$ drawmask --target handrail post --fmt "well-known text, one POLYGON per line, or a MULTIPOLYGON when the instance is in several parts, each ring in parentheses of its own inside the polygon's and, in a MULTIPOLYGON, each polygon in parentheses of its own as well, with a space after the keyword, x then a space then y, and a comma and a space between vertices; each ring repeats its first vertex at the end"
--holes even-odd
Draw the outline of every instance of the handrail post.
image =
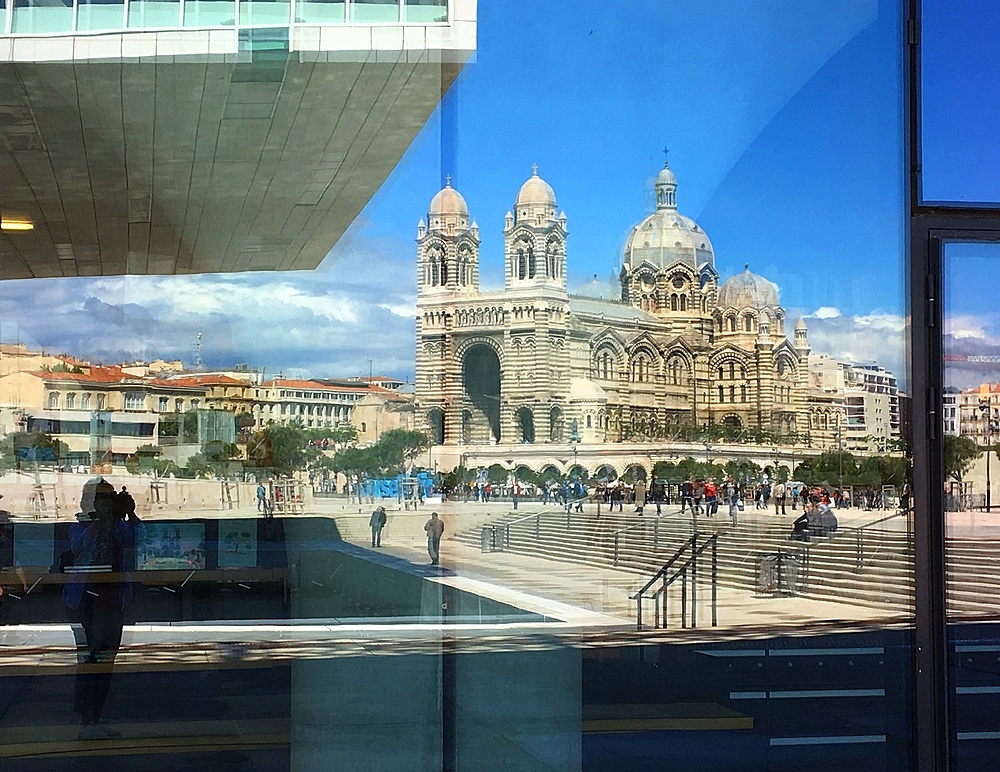
POLYGON ((614 548, 613 565, 618 565, 619 559, 619 534, 615 532, 614 539, 614 548))
POLYGON ((638 593, 636 596, 637 610, 637 631, 642 631, 642 593, 638 593))
POLYGON ((540 537, 540 513, 536 514, 535 521, 535 536, 537 542, 540 537))
POLYGON ((697 565, 698 559, 697 540, 695 540, 691 562, 691 579, 692 583, 691 594, 691 627, 696 629, 697 625, 697 565))
POLYGON ((659 517, 658 515, 654 523, 654 533, 653 546, 654 550, 659 550, 659 517))
POLYGON ((687 628, 687 570, 685 569, 681 575, 681 624, 682 628, 687 628))
POLYGON ((718 585, 717 562, 717 551, 718 535, 712 536, 712 627, 718 627, 718 621, 717 606, 718 598, 718 585))
POLYGON ((567 510, 566 515, 566 528, 567 532, 568 532, 571 526, 571 514, 570 510, 567 510))
POLYGON ((654 605, 654 624, 653 626, 655 630, 660 627, 660 617, 659 596, 659 592, 653 595, 654 605))
POLYGON ((855 572, 860 573, 864 570, 864 529, 860 527, 857 531, 856 540, 856 561, 855 572))

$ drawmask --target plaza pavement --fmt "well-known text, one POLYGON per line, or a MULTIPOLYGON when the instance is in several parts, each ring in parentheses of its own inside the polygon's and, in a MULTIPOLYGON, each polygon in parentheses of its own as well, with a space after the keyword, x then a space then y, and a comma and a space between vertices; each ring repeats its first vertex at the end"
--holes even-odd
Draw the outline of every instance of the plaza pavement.
MULTIPOLYGON (((395 500, 357 502, 342 496, 307 498, 300 513, 275 513, 280 518, 321 517, 334 520, 343 539, 371 561, 391 556, 419 568, 429 563, 423 526, 432 511, 439 511, 446 525, 440 570, 426 573, 428 579, 537 613, 579 630, 635 630, 636 610, 631 595, 649 579, 650 575, 604 565, 558 560, 509 552, 483 552, 474 545, 457 541, 455 535, 465 532, 477 533, 485 524, 541 512, 559 513, 561 506, 522 500, 516 514, 509 500, 482 502, 443 502, 430 500, 415 510, 402 508, 395 500), (387 508, 388 519, 380 551, 370 549, 369 514, 379 503, 387 508)), ((745 590, 718 586, 718 631, 781 628, 788 630, 811 624, 884 624, 905 621, 907 616, 857 605, 809 598, 757 596, 750 587, 745 590)), ((257 517, 255 502, 245 499, 241 505, 223 509, 218 506, 163 506, 140 502, 140 513, 146 520, 207 518, 214 519, 257 517)), ((975 512, 949 513, 948 536, 1000 540, 1000 515, 975 512)), ((799 512, 788 507, 784 516, 776 516, 772 510, 747 509, 740 514, 741 527, 789 527, 799 512)), ((891 512, 847 508, 835 510, 842 530, 850 530, 890 516, 891 512)), ((704 580, 699 585, 699 629, 710 629, 709 583, 704 580)), ((671 589, 669 631, 679 632, 679 588, 671 589)), ((905 532, 909 525, 906 517, 893 517, 876 526, 887 531, 905 532)), ((50 514, 20 514, 13 515, 14 522, 50 521, 50 514)), ((643 610, 647 626, 653 614, 649 602, 643 610)), ((727 524, 724 506, 715 523, 727 524)), ((586 504, 588 512, 596 514, 596 503, 586 504)), ((646 516, 653 516, 655 508, 647 507, 646 516)), ((664 514, 677 508, 664 507, 664 514)))

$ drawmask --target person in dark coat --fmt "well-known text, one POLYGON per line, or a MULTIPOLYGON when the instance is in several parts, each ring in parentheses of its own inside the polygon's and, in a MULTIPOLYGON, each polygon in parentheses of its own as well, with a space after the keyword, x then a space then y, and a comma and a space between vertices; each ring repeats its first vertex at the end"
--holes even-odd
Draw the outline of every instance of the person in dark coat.
POLYGON ((74 686, 74 710, 81 715, 81 739, 105 739, 120 736, 119 732, 109 727, 102 717, 110 689, 113 664, 121 644, 126 609, 134 594, 131 575, 135 568, 135 549, 141 523, 135 513, 135 504, 128 492, 116 493, 113 485, 97 477, 84 485, 78 522, 69 527, 70 551, 61 564, 68 576, 63 589, 63 601, 82 629, 82 636, 77 635, 79 664, 74 686))
POLYGON ((387 516, 384 506, 379 506, 372 513, 369 524, 371 528, 372 536, 371 547, 381 547, 381 533, 387 521, 387 516))
POLYGON ((425 524, 424 529, 427 536, 427 548, 432 565, 437 565, 439 561, 440 544, 444 528, 444 523, 440 519, 437 512, 432 512, 430 519, 425 524))

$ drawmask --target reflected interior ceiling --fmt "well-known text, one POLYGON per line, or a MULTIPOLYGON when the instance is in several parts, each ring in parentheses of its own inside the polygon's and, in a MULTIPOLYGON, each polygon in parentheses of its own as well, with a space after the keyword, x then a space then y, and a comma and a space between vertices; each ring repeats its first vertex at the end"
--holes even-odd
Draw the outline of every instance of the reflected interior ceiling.
POLYGON ((305 61, 287 53, 257 61, 157 61, 0 63, 0 214, 6 220, 31 221, 34 229, 0 231, 0 279, 84 275, 163 274, 309 269, 317 266, 388 177, 460 71, 462 61, 357 61, 305 61))

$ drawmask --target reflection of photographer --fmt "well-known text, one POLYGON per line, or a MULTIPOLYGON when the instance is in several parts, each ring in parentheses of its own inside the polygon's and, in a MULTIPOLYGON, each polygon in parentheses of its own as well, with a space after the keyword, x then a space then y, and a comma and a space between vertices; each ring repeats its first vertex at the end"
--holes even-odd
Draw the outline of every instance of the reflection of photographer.
POLYGON ((65 571, 70 574, 64 586, 63 600, 82 627, 82 640, 77 629, 79 665, 75 685, 74 709, 82 716, 81 739, 99 739, 116 736, 117 732, 107 726, 102 717, 110 686, 113 662, 121 643, 124 621, 124 612, 134 593, 130 575, 134 569, 137 532, 141 524, 135 513, 135 502, 126 490, 116 494, 113 486, 99 477, 84 484, 79 522, 69 527, 70 553, 63 562, 65 571))

